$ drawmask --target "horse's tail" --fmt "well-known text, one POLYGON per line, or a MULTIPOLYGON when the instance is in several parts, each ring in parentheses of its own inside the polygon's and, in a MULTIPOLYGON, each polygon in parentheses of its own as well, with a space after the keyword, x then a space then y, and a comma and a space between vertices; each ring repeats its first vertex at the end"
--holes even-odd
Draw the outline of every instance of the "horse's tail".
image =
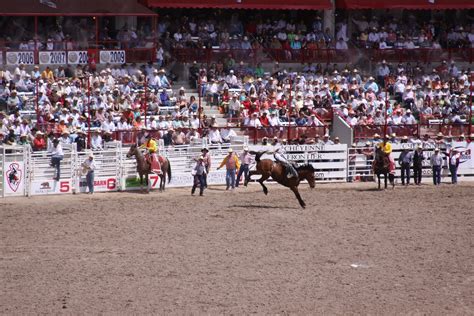
POLYGON ((256 155, 255 156, 255 161, 258 162, 259 162, 262 155, 268 152, 266 151, 257 152, 255 151, 251 151, 248 153, 256 155))
POLYGON ((168 158, 166 158, 168 165, 167 171, 168 177, 168 183, 170 183, 172 176, 171 166, 170 162, 168 158))

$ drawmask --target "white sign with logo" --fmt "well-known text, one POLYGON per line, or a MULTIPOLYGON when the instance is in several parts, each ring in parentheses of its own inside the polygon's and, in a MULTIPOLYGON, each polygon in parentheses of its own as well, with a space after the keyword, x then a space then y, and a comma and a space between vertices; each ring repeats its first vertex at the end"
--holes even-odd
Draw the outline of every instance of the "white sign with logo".
POLYGON ((88 62, 88 52, 86 51, 69 51, 68 53, 67 60, 68 64, 87 64, 88 62))
POLYGON ((39 54, 39 64, 66 64, 67 62, 67 55, 65 51, 40 51, 39 54))
MULTIPOLYGON (((94 192, 107 192, 116 191, 118 190, 117 179, 112 177, 96 177, 94 180, 94 192)), ((87 182, 86 181, 86 177, 81 177, 79 180, 79 192, 83 193, 88 192, 87 182)))
MULTIPOLYGON (((166 183, 166 187, 192 187, 194 180, 194 176, 189 172, 187 173, 183 173, 173 174, 172 179, 170 183, 166 183)), ((210 185, 221 185, 226 183, 226 171, 219 170, 221 171, 213 171, 208 174, 207 179, 207 183, 210 185)), ((160 185, 160 177, 154 174, 149 176, 149 181, 151 189, 159 189, 160 185)), ((131 185, 127 185, 126 190, 136 190, 141 188, 136 184, 131 185)))
POLYGON ((451 145, 453 149, 460 153, 458 172, 460 174, 474 174, 474 143, 472 142, 468 144, 467 142, 455 142, 451 145))
POLYGON ((124 50, 103 50, 101 51, 100 52, 100 63, 121 64, 126 63, 126 54, 124 50))
POLYGON ((20 195, 24 195, 25 172, 24 167, 24 162, 15 161, 13 162, 5 162, 4 177, 4 190, 5 196, 20 195))
POLYGON ((20 64, 31 65, 35 64, 34 56, 34 52, 32 51, 21 51, 19 52, 6 52, 6 57, 7 65, 16 65, 20 64))
POLYGON ((70 179, 63 179, 59 181, 51 180, 32 180, 30 188, 30 194, 33 195, 61 194, 68 194, 72 192, 71 181, 70 179))

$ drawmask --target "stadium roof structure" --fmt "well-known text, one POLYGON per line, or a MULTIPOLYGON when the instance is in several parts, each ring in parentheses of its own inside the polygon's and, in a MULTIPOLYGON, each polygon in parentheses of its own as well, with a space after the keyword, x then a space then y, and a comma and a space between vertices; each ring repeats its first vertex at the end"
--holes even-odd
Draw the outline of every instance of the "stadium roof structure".
POLYGON ((0 15, 3 16, 156 16, 156 13, 134 0, 10 0, 2 0, 0 3, 0 15))
POLYGON ((290 1, 286 0, 203 0, 199 1, 195 0, 145 0, 141 1, 150 7, 161 8, 211 8, 234 9, 255 9, 278 10, 317 10, 332 9, 332 5, 331 0, 294 0, 290 1))
POLYGON ((457 9, 474 9, 474 0, 336 0, 336 7, 343 9, 417 9, 434 10, 457 9))

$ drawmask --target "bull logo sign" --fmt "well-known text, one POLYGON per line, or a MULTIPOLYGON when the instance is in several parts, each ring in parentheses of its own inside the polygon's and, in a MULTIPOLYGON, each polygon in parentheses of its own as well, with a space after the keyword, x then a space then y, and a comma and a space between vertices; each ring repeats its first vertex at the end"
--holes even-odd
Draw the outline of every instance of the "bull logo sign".
POLYGON ((15 162, 10 164, 8 169, 6 171, 6 181, 9 187, 13 192, 17 192, 19 188, 22 181, 22 173, 23 173, 19 164, 15 162))

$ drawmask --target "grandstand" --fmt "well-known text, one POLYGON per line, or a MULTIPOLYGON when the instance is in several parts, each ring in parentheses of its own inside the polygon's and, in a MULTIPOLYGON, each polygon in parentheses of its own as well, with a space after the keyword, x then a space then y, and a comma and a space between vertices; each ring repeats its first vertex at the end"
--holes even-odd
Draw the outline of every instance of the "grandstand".
POLYGON ((115 139, 127 143, 139 141, 148 130, 157 138, 173 138, 168 144, 180 145, 198 137, 206 137, 215 126, 225 137, 213 134, 216 142, 228 142, 230 138, 247 136, 255 143, 274 138, 291 142, 317 143, 326 132, 348 144, 364 143, 376 134, 393 134, 419 140, 423 135, 455 137, 472 135, 472 63, 474 49, 473 4, 468 1, 386 1, 382 2, 317 0, 283 3, 256 0, 226 4, 211 0, 199 3, 191 1, 126 1, 118 7, 112 2, 66 1, 24 2, 25 6, 1 3, 0 61, 1 65, 0 105, 4 111, 2 129, 5 143, 16 144, 25 131, 31 143, 37 131, 57 136, 68 131, 67 142, 74 142, 79 131, 87 134, 87 143, 80 147, 91 147, 91 133, 98 129, 104 139, 115 139), (15 122, 28 121, 28 130, 15 122), (30 12, 23 12, 20 7, 28 7, 30 12))

